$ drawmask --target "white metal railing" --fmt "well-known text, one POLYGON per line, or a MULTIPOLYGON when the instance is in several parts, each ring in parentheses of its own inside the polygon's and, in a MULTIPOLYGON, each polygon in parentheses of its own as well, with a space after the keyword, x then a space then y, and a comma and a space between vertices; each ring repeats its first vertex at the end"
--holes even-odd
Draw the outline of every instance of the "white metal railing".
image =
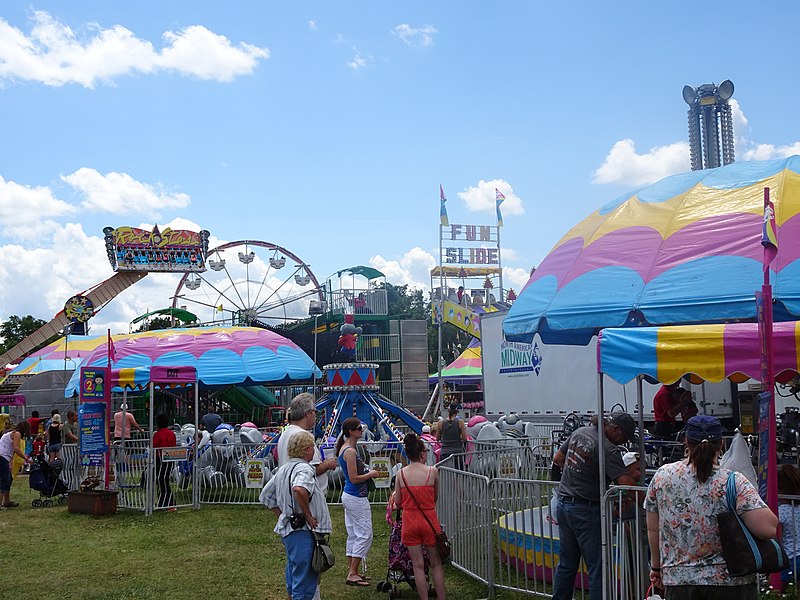
POLYGON ((381 380, 378 382, 379 388, 379 393, 401 407, 403 405, 402 392, 402 380, 381 380))
POLYGON ((364 334, 359 337, 359 347, 357 358, 360 361, 373 362, 398 362, 400 359, 400 336, 397 334, 364 334))
POLYGON ((388 315, 388 299, 386 289, 352 288, 354 289, 340 289, 329 292, 329 309, 334 314, 361 314, 384 315, 388 315))

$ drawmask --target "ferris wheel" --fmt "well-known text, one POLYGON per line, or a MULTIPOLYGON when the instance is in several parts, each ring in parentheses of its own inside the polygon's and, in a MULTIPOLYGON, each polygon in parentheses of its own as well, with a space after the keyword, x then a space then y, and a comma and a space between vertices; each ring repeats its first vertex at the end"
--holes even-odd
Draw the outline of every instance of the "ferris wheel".
POLYGON ((185 273, 179 282, 172 303, 173 308, 184 308, 196 314, 200 322, 236 325, 260 325, 279 326, 308 317, 311 300, 324 301, 324 291, 307 263, 285 248, 269 242, 254 240, 242 240, 226 243, 208 251, 206 262, 208 269, 202 273, 185 273))

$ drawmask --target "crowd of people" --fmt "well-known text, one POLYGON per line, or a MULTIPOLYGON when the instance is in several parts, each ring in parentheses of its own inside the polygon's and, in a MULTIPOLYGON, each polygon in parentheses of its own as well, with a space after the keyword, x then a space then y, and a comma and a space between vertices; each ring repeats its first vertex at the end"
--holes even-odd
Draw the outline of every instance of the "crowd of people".
MULTIPOLYGON (((715 417, 697 414, 690 396, 677 385, 665 385, 657 396, 663 434, 677 437, 685 446, 684 458, 657 468, 645 491, 631 492, 632 504, 642 509, 647 525, 651 584, 669 600, 700 598, 753 600, 756 596, 755 576, 733 577, 728 573, 722 550, 716 516, 727 510, 725 489, 731 471, 719 465, 725 448, 722 423, 715 417)), ((288 424, 282 431, 276 449, 278 467, 261 493, 260 501, 278 516, 274 531, 280 536, 286 551, 285 585, 289 599, 320 600, 320 574, 313 569, 311 559, 317 539, 314 534, 329 535, 333 527, 326 500, 329 473, 339 467, 343 480, 342 501, 346 534, 346 586, 369 589, 374 586, 364 564, 373 542, 372 513, 369 500, 371 485, 382 474, 366 465, 358 444, 368 427, 355 416, 345 419, 335 448, 329 457, 322 454, 311 433, 318 421, 314 395, 305 393, 294 397, 287 411, 288 424)), ((634 487, 642 482, 643 463, 638 453, 620 451, 636 442, 636 421, 625 412, 613 412, 601 421, 575 429, 555 452, 554 462, 561 470, 556 518, 559 528, 559 555, 553 581, 553 599, 571 600, 581 561, 587 566, 590 600, 602 599, 601 489, 612 483, 634 487), (601 463, 606 477, 601 488, 601 463)), ((465 424, 454 408, 446 418, 423 428, 421 436, 409 432, 404 438, 405 463, 392 478, 389 510, 401 509, 402 544, 407 548, 415 581, 427 581, 427 570, 438 598, 445 598, 444 572, 435 539, 441 528, 436 512, 440 473, 428 458, 432 440, 440 443, 439 461, 455 456, 462 459, 468 438, 465 424)), ((16 456, 27 464, 37 454, 57 460, 63 445, 78 442, 77 413, 69 410, 64 421, 56 409, 46 421, 36 412, 0 436, 0 511, 19 506, 10 499, 12 459, 16 456)), ((735 509, 755 537, 772 538, 782 529, 783 543, 792 563, 781 575, 784 582, 793 581, 800 556, 800 506, 793 501, 782 501, 777 515, 768 508, 747 476, 735 473, 735 509)), ((174 510, 175 502, 170 483, 173 463, 162 459, 162 450, 178 444, 167 415, 158 414, 153 441, 159 507, 174 510)), ((777 474, 781 497, 800 497, 800 472, 795 464, 782 464, 777 474)), ((113 415, 113 437, 119 441, 144 430, 124 405, 113 415)), ((215 430, 224 420, 211 411, 201 419, 200 429, 215 430)), ((428 599, 428 584, 416 587, 419 598, 428 599)), ((463 464, 451 461, 454 468, 463 468, 463 464)))

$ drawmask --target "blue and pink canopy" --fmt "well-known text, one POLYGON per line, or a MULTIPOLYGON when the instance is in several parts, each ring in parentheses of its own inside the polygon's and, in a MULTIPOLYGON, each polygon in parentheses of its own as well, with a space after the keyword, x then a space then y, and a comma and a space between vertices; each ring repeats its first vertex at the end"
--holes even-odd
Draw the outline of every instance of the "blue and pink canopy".
MULTIPOLYGON (((113 336, 112 367, 116 370, 127 371, 128 388, 141 387, 149 381, 149 367, 194 367, 197 371, 197 380, 203 386, 214 386, 303 380, 321 376, 321 372, 306 353, 291 341, 271 331, 253 327, 197 327, 193 328, 157 330, 143 333, 113 336)), ((108 359, 108 347, 103 343, 84 362, 84 366, 106 366, 108 359)), ((66 397, 74 395, 79 384, 79 370, 75 370, 65 392, 66 397)))
POLYGON ((19 365, 10 372, 11 375, 33 375, 47 371, 76 370, 92 352, 106 343, 107 336, 87 336, 71 335, 63 337, 31 354, 21 361, 19 365))
POLYGON ((769 186, 777 224, 778 253, 771 265, 776 322, 800 317, 800 156, 779 160, 734 163, 720 168, 685 173, 667 178, 608 204, 571 229, 540 264, 515 302, 504 322, 504 333, 510 337, 528 337, 538 331, 545 342, 585 343, 601 328, 634 325, 658 325, 756 320, 754 293, 762 285, 762 237, 764 188, 769 186))
MULTIPOLYGON (((639 375, 664 383, 671 383, 688 374, 697 382, 701 380, 717 382, 727 378, 740 383, 750 378, 760 379, 761 373, 760 357, 761 353, 758 325, 754 323, 723 324, 603 329, 599 334, 597 350, 598 370, 623 385, 639 375)), ((774 369, 778 380, 788 380, 800 371, 800 321, 775 323, 773 333, 774 369)))

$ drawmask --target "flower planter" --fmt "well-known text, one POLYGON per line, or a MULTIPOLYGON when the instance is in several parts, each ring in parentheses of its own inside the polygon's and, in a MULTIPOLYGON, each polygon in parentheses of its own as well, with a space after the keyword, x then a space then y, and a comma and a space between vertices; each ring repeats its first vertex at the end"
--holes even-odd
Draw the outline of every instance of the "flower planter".
POLYGON ((117 498, 118 492, 114 490, 95 490, 91 491, 71 491, 68 495, 68 510, 70 513, 89 514, 98 516, 115 514, 117 509, 117 498))

